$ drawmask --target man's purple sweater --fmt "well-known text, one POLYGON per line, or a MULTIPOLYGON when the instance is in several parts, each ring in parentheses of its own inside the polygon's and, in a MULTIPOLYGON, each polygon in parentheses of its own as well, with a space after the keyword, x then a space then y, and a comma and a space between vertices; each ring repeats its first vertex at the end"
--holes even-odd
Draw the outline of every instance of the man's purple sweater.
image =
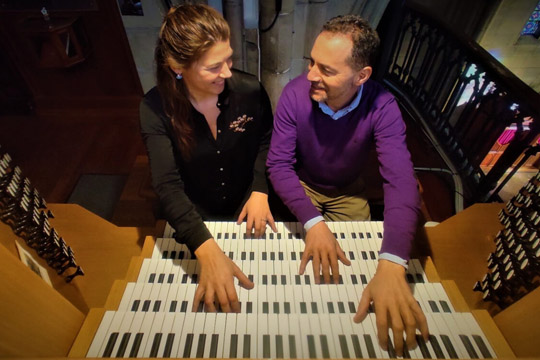
POLYGON ((380 166, 379 171, 384 180, 384 238, 380 252, 392 254, 407 260, 415 232, 420 207, 419 194, 412 164, 405 140, 405 125, 394 97, 375 81, 369 80, 363 85, 362 96, 358 107, 336 121, 321 111, 318 104, 309 97, 310 83, 304 74, 290 81, 284 89, 278 103, 275 114, 273 134, 267 160, 269 176, 274 188, 283 201, 302 224, 317 216, 321 215, 309 199, 299 181, 324 189, 335 189, 349 185, 364 173, 370 147, 374 142, 380 166))

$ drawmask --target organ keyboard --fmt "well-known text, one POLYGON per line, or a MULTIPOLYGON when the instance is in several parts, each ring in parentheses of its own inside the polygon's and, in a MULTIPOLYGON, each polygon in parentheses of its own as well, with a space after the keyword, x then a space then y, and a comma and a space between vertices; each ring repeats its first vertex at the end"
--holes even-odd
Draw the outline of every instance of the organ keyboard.
MULTIPOLYGON (((383 233, 381 222, 336 222, 328 224, 351 261, 351 266, 340 266, 340 283, 314 285, 312 267, 308 265, 305 276, 297 275, 304 245, 302 226, 296 223, 277 223, 278 233, 266 233, 265 239, 254 239, 245 236, 245 224, 241 226, 227 222, 208 222, 207 226, 224 252, 255 282, 255 289, 247 290, 235 285, 242 309, 240 313, 208 313, 201 310, 192 313, 192 303, 198 279, 199 267, 185 246, 174 242, 172 229, 166 226, 163 237, 156 240, 148 257, 142 261, 135 281, 125 283, 117 308, 105 312, 92 340, 78 340, 78 346, 87 349, 86 357, 278 358, 395 358, 391 342, 387 352, 378 346, 374 313, 370 312, 362 324, 354 324, 352 319, 364 288, 374 275, 383 233)), ((429 282, 420 260, 411 260, 407 273, 407 279, 415 296, 427 318, 430 331, 429 341, 425 342, 418 336, 418 347, 406 351, 405 358, 491 358, 497 355, 472 314, 456 310, 442 285, 436 282, 429 282)))

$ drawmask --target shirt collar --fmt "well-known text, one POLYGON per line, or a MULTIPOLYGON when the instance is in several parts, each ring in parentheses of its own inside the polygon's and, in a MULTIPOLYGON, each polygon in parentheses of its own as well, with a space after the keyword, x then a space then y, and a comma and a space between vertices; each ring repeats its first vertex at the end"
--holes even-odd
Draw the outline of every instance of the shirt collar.
POLYGON ((349 105, 335 112, 324 102, 320 102, 318 103, 321 110, 326 114, 330 116, 333 120, 337 120, 357 108, 360 102, 362 94, 363 88, 363 84, 357 92, 357 95, 349 105))

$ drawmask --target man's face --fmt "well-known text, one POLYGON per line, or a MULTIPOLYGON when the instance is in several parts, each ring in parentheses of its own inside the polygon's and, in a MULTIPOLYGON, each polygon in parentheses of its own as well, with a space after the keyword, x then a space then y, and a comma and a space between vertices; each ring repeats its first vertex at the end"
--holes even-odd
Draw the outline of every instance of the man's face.
POLYGON ((311 82, 310 95, 312 99, 318 102, 325 102, 332 110, 336 111, 348 104, 356 93, 359 86, 370 77, 362 73, 367 67, 357 72, 349 65, 348 60, 350 58, 353 45, 352 40, 346 35, 322 32, 316 39, 311 52, 311 57, 307 79, 311 82))

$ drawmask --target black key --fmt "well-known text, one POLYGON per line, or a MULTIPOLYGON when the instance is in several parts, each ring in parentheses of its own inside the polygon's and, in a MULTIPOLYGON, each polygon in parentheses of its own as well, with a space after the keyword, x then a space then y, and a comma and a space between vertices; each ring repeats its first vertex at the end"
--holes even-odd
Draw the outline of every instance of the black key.
POLYGON ((246 260, 246 253, 247 252, 243 251, 241 253, 241 260, 246 260))
POLYGON ((254 261, 254 252, 250 252, 250 261, 254 261))
POLYGON ((196 312, 203 312, 204 310, 204 302, 200 302, 198 305, 196 312))
POLYGON ((267 253, 266 252, 262 252, 262 260, 265 261, 267 260, 267 253))
POLYGON ((174 341, 175 335, 174 333, 169 333, 167 337, 166 343, 164 348, 163 355, 164 358, 170 358, 172 350, 172 346, 174 341))
POLYGON ((285 302, 284 305, 284 312, 285 314, 289 314, 291 313, 290 304, 289 302, 285 302))
POLYGON ((320 339, 322 352, 322 357, 326 359, 330 358, 328 342, 326 335, 320 335, 320 339))
POLYGON ((194 284, 198 283, 198 274, 192 274, 191 281, 192 284, 194 284))
POLYGON ((236 238, 236 233, 232 233, 232 239, 236 239, 237 237, 236 238))
POLYGON ((300 275, 295 275, 295 281, 296 285, 301 285, 300 275))
MULTIPOLYGON (((374 347, 373 342, 370 335, 369 334, 365 334, 363 335, 364 339, 364 343, 365 342, 368 353, 368 358, 376 358, 377 355, 376 355, 374 347)), ((353 341, 354 343, 354 339, 353 337, 353 341)))
POLYGON ((131 334, 132 333, 124 333, 118 349, 116 355, 116 357, 124 357, 124 354, 126 350, 131 334))
MULTIPOLYGON (((356 334, 352 334, 354 335, 351 335, 352 345, 353 343, 353 349, 355 354, 355 358, 362 358, 362 353, 359 339, 357 335, 356 334)), ((345 347, 346 345, 346 340, 345 342, 345 347)))
POLYGON ((367 280, 366 276, 363 274, 360 275, 361 283, 365 285, 368 283, 367 280))
POLYGON ((361 232, 359 232, 359 235, 360 239, 364 239, 364 234, 361 232))
POLYGON ((351 233, 351 237, 354 239, 358 238, 356 237, 356 233, 352 232, 354 233, 351 233))
POLYGON ((177 307, 177 302, 176 300, 172 300, 170 305, 169 312, 175 312, 177 307))
POLYGON ((267 285, 267 275, 262 275, 262 283, 263 285, 267 285))
POLYGON ((155 301, 153 309, 153 312, 158 312, 160 308, 161 302, 162 301, 159 300, 155 301))
POLYGON ((185 358, 189 358, 191 354, 191 350, 194 336, 194 334, 190 333, 186 335, 186 341, 183 353, 183 357, 185 358))
POLYGON ((281 233, 277 233, 277 239, 280 240, 281 240, 281 233))
POLYGON ((222 235, 222 234, 220 231, 217 235, 217 239, 221 239, 222 235))
POLYGON ((229 358, 236 358, 237 356, 238 337, 238 335, 236 334, 232 334, 231 337, 229 353, 229 358))
POLYGON ((350 358, 350 354, 348 348, 346 339, 345 335, 338 335, 338 338, 342 354, 343 358, 350 358))
POLYGON ((156 333, 154 337, 149 357, 157 357, 157 355, 162 336, 162 333, 156 333))
POLYGON ((339 303, 338 301, 338 309, 340 313, 344 313, 346 312, 345 309, 344 303, 340 301, 339 303))
POLYGON ((428 302, 432 311, 436 313, 440 312, 435 301, 431 300, 428 300, 428 302))
POLYGON ((271 261, 275 261, 275 252, 271 252, 270 255, 270 259, 271 261))
POLYGON ((119 334, 118 332, 114 332, 110 334, 106 347, 103 353, 102 357, 111 357, 112 352, 117 339, 119 334))
POLYGON ((418 283, 423 283, 425 282, 424 279, 421 274, 416 274, 417 282, 418 283))
POLYGON ((271 233, 270 232, 269 237, 272 241, 274 239, 274 235, 275 234, 271 233))
POLYGON ((268 302, 263 302, 262 305, 263 311, 262 309, 263 314, 268 314, 269 312, 269 306, 268 302))
POLYGON ((277 285, 277 275, 271 275, 271 281, 272 285, 277 285))
POLYGON ((354 252, 353 251, 349 251, 349 256, 350 260, 355 260, 354 252))
POLYGON ((174 279, 174 274, 170 273, 172 274, 169 274, 167 282, 170 284, 173 283, 174 279))
POLYGON ((435 352, 436 358, 440 359, 444 359, 445 357, 445 356, 441 348, 437 339, 434 335, 429 335, 429 341, 431 344, 435 352))
POLYGON ((252 283, 254 280, 254 276, 255 275, 251 274, 249 275, 248 276, 249 279, 252 283))
POLYGON ((161 273, 160 275, 159 273, 158 279, 158 283, 163 283, 165 275, 166 274, 161 273))
POLYGON ((458 356, 449 337, 446 335, 440 335, 443 343, 451 359, 456 359, 459 357, 458 356))
POLYGON ((229 257, 232 261, 234 258, 234 253, 231 251, 230 251, 228 257, 229 255, 229 257))
POLYGON ((316 351, 316 349, 313 335, 307 335, 308 346, 309 358, 313 359, 317 358, 316 351))
POLYGON ((413 276, 411 276, 413 275, 408 273, 406 274, 407 282, 410 283, 415 283, 415 280, 413 276))
POLYGON ((218 344, 219 336, 218 334, 212 334, 211 341, 210 349, 209 358, 216 358, 217 356, 217 348, 218 344))
POLYGON ((273 313, 278 314, 280 313, 279 308, 279 302, 273 302, 273 313))
POLYGON ((306 304, 305 302, 300 302, 300 305, 301 313, 305 314, 307 313, 307 309, 306 304))
POLYGON ((451 313, 452 312, 447 302, 443 300, 441 300, 439 301, 444 312, 449 313, 451 313))
POLYGON ((287 276, 285 275, 281 275, 281 284, 283 285, 287 285, 287 276))
POLYGON ((224 235, 224 239, 229 239, 229 233, 225 233, 224 235))
POLYGON ((180 312, 181 312, 185 313, 187 310, 188 302, 184 300, 185 301, 182 301, 180 312))
POLYGON ((291 260, 296 261, 296 253, 295 252, 291 252, 291 260))
POLYGON ((176 257, 176 251, 171 251, 170 255, 170 259, 175 259, 176 257))
POLYGON ((332 302, 327 302, 328 312, 331 314, 335 313, 334 306, 332 302))
POLYGON ((423 338, 419 335, 416 335, 416 340, 422 354, 423 358, 429 358, 431 359, 432 357, 423 338))
POLYGON ((249 358, 250 356, 250 336, 249 334, 245 334, 244 336, 243 351, 243 358, 249 358))
POLYGON ((358 283, 358 282, 357 278, 355 274, 351 274, 351 280, 353 285, 359 284, 358 283))
POLYGON ((370 239, 372 237, 370 232, 367 232, 366 234, 368 239, 370 239))
POLYGON ((392 341, 389 336, 387 344, 387 348, 388 354, 390 358, 395 358, 397 357, 396 354, 392 341))
POLYGON ((294 335, 290 335, 288 336, 289 342, 289 350, 290 358, 294 359, 297 358, 296 347, 295 337, 294 335))
POLYGON ((478 355, 475 350, 469 338, 465 335, 459 335, 460 338, 467 351, 468 354, 471 358, 476 359, 478 358, 478 355))
POLYGON ((178 259, 182 259, 186 258, 186 252, 184 251, 180 251, 179 254, 178 259))
POLYGON ((131 310, 132 311, 137 311, 140 303, 140 300, 135 300, 133 303, 131 310))
POLYGON ((288 236, 289 239, 292 239, 292 233, 289 233, 288 236))
POLYGON ((312 313, 316 314, 318 313, 318 309, 317 304, 316 302, 311 302, 311 309, 312 313))
POLYGON ((283 261, 284 259, 284 253, 280 251, 278 254, 278 260, 283 261))
POLYGON ((150 304, 151 303, 150 300, 145 300, 143 304, 142 310, 143 312, 147 312, 149 310, 150 304))
POLYGON ((206 334, 200 334, 199 336, 196 353, 196 357, 199 358, 203 358, 204 354, 206 338, 206 334))
POLYGON ((284 358, 283 338, 282 335, 276 335, 275 339, 276 341, 276 358, 280 359, 284 358))
POLYGON ((377 232, 377 234, 378 238, 382 239, 383 237, 382 233, 381 232, 377 232))
POLYGON ((340 274, 338 278, 339 279, 338 282, 340 284, 344 284, 342 275, 340 274))
POLYGON ((356 313, 356 306, 354 302, 350 301, 348 302, 349 308, 350 313, 356 313))
POLYGON ((167 259, 168 255, 168 251, 166 250, 164 251, 163 251, 162 255, 162 259, 167 259))
POLYGON ((134 342, 131 349, 129 356, 130 358, 134 358, 137 357, 140 346, 143 339, 144 335, 143 333, 137 333, 135 337, 134 342))
POLYGON ((188 274, 183 274, 182 278, 181 283, 185 283, 183 284, 187 283, 189 277, 188 274))
POLYGON ((155 281, 155 277, 156 275, 157 274, 154 273, 150 274, 150 275, 148 283, 149 281, 149 283, 153 283, 155 281))
POLYGON ((481 336, 477 335, 472 335, 473 339, 477 345, 484 358, 493 358, 493 357, 488 348, 483 340, 481 336))
POLYGON ((362 258, 365 260, 368 260, 368 257, 366 252, 365 251, 361 251, 362 258))
POLYGON ((263 358, 270 358, 271 353, 270 350, 270 335, 263 335, 263 358))
POLYGON ((310 279, 309 275, 304 275, 305 285, 310 285, 310 279))
POLYGON ((372 260, 376 260, 377 258, 377 257, 374 251, 369 251, 370 257, 372 260))

